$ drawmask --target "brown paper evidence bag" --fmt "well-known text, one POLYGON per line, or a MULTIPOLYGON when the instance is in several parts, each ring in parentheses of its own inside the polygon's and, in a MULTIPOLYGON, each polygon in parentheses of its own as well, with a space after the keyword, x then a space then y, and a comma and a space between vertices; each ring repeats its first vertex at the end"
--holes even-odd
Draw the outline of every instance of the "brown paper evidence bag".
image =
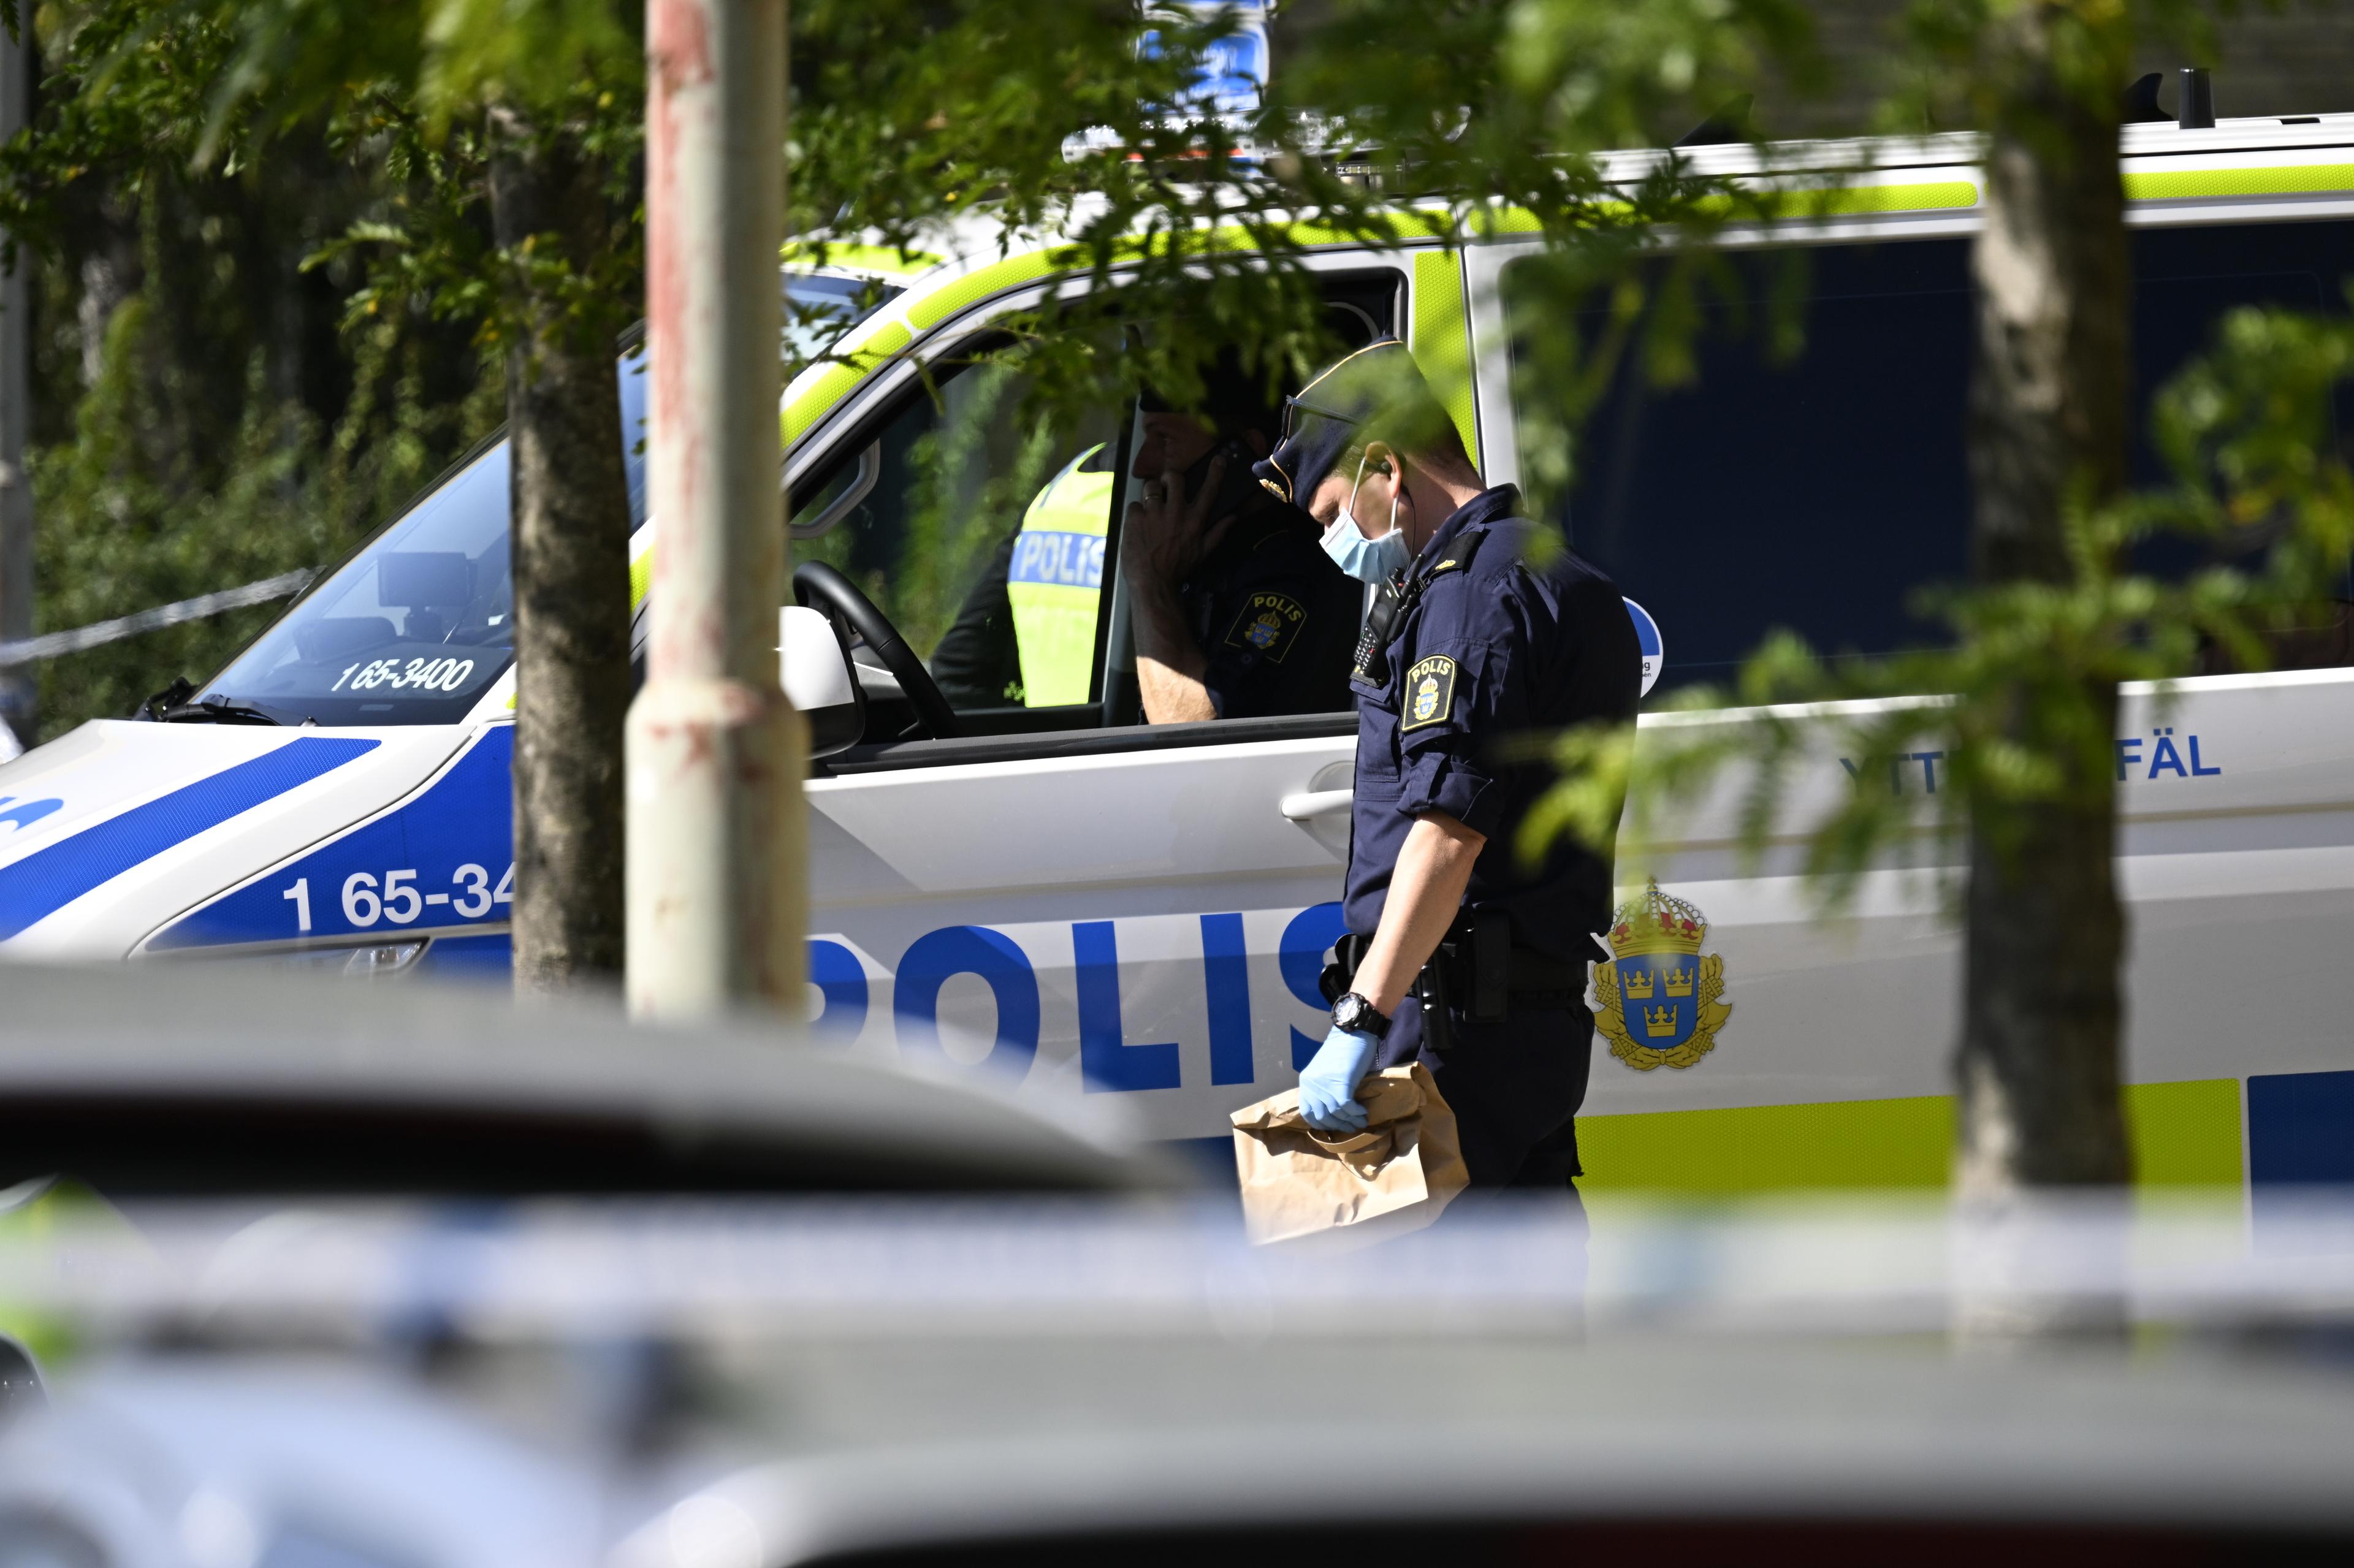
POLYGON ((1247 1234, 1255 1244, 1287 1243, 1346 1247, 1412 1232, 1429 1225, 1469 1183, 1456 1118, 1425 1065, 1418 1063, 1368 1075, 1356 1095, 1367 1112, 1367 1128, 1354 1134, 1324 1134, 1310 1127, 1300 1114, 1296 1087, 1233 1113, 1235 1143, 1247 1234))

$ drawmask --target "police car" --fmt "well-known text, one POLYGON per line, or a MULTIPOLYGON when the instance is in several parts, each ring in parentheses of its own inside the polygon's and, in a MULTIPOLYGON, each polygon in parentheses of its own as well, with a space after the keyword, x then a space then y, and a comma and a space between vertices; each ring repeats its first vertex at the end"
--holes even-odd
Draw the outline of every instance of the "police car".
MULTIPOLYGON (((1317 972, 1337 934, 1355 723, 1348 711, 1182 726, 1141 723, 1117 555, 1140 418, 1111 406, 1044 430, 1020 422, 1019 374, 971 357, 999 319, 1061 284, 1049 249, 1001 249, 968 232, 931 254, 839 246, 787 278, 797 301, 855 317, 849 358, 801 375, 783 401, 800 610, 784 613, 788 680, 822 744, 809 783, 812 1018, 834 1050, 946 1064, 1041 1097, 1122 1096, 1158 1138, 1221 1139, 1228 1111, 1288 1085, 1323 1031, 1317 972), (819 611, 858 631, 852 656, 819 611)), ((506 450, 491 446, 333 571, 169 723, 96 721, 0 769, 0 953, 184 961, 268 959, 359 974, 504 972, 512 896, 506 450)), ((1803 225, 1734 233, 1734 248, 1811 247, 1808 354, 1784 366, 1734 333, 1710 333, 1696 386, 1614 390, 1592 425, 1596 462, 1558 521, 1649 615, 1646 652, 1659 690, 1724 676, 1771 626, 1790 625, 1837 657, 1918 644, 1907 590, 1964 571, 1967 250, 1984 198, 1970 139, 1875 145, 1870 172, 1803 225)), ((2332 983, 2354 930, 2354 678, 2342 612, 2302 640, 2292 669, 2128 692, 2116 738, 2123 886, 2132 908, 2127 1097, 2146 1183, 2354 1180, 2354 1066, 2332 983)), ((1934 867, 1876 873, 1846 923, 1815 921, 1788 842, 1745 866, 1730 802, 1693 807, 1642 862, 1620 856, 1627 902, 1595 953, 1602 1035, 1580 1135, 1591 1184, 1717 1190, 1778 1185, 1935 1185, 1947 1169, 1958 940, 1934 867)), ((2242 302, 2338 308, 2354 262, 2354 114, 2126 128, 2122 147, 2137 270, 2137 367, 2145 398, 2242 302)), ((1506 214, 1469 249, 1311 245, 1308 260, 1348 332, 1405 337, 1492 482, 1518 474, 1513 334, 1534 236, 1506 214)), ((1930 800, 1945 778, 1934 748, 1869 779, 1828 743, 1793 810, 1860 788, 1930 800)), ((1691 154, 1706 172, 1775 175, 1774 154, 1725 146, 1691 154)), ((633 589, 642 634, 653 523, 637 528, 633 589)), ((624 362, 623 429, 636 431, 643 378, 624 362)))

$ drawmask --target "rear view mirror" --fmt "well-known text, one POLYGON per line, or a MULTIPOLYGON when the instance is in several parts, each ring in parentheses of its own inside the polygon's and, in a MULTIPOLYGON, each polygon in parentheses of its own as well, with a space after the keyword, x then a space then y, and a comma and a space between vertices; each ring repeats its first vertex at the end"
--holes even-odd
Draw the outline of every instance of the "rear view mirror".
POLYGON ((779 610, 779 647, 782 686, 789 700, 810 726, 810 755, 813 759, 833 755, 856 744, 864 733, 865 700, 853 670, 849 652, 832 621, 820 610, 790 605, 779 610))
POLYGON ((453 552, 388 552, 378 557, 378 602, 387 607, 412 609, 461 609, 471 600, 472 565, 464 554, 453 552))

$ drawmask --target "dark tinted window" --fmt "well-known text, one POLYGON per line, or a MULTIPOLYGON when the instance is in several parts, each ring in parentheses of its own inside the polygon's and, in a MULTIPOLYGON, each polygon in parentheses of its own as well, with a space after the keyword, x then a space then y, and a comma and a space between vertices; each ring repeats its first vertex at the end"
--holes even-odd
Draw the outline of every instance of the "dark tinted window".
MULTIPOLYGON (((1755 336, 1732 334, 1725 307, 1706 312, 1697 385, 1661 392, 1624 371, 1587 428, 1582 477, 1561 518, 1575 546, 1610 573, 1660 624, 1668 663, 1659 688, 1726 679, 1773 627, 1789 627, 1829 655, 1881 653, 1941 641, 1941 629, 1909 613, 1914 589, 1966 574, 1969 504, 1963 429, 1971 331, 1967 240, 1944 239, 1822 248, 1812 255, 1805 352, 1795 363, 1769 364, 1755 336)), ((2202 345, 2222 311, 2246 302, 2342 309, 2341 280, 2354 270, 2354 224, 2331 223, 2137 232, 2136 355, 2144 426, 2148 395, 2202 345)), ((2134 457, 2137 483, 2159 478, 2146 445, 2134 457)), ((2146 563, 2159 569, 2187 566, 2190 553, 2179 546, 2146 563)), ((1766 268, 1752 266, 1752 321, 1762 308, 1766 268)))

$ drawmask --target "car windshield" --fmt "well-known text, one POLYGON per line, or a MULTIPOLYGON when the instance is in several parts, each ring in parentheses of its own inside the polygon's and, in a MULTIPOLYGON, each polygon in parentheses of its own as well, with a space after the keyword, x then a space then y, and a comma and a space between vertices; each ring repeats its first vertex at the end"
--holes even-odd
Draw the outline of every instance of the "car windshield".
MULTIPOLYGON (((255 709, 283 723, 345 726, 454 723, 461 720, 513 659, 513 590, 510 559, 509 447, 504 436, 452 472, 381 531, 203 688, 200 699, 255 709)), ((816 317, 846 330, 898 291, 877 286, 846 290, 841 280, 813 275, 787 276, 786 354, 806 353, 816 317)), ((646 483, 642 440, 646 395, 645 359, 642 346, 624 354, 620 364, 620 421, 632 532, 646 521, 646 483)))

